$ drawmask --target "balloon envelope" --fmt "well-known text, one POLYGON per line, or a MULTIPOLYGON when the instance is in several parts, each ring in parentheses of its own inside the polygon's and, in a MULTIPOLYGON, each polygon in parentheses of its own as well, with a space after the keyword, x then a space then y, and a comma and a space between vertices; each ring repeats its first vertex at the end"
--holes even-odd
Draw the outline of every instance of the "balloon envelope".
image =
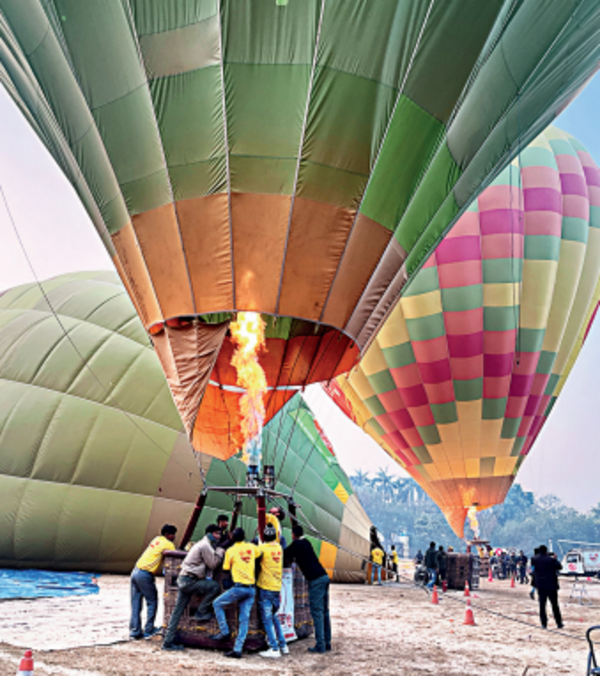
POLYGON ((198 408, 210 380, 228 385, 224 358, 214 371, 232 311, 251 310, 277 318, 274 340, 263 357, 273 393, 273 411, 288 398, 287 387, 298 387, 346 372, 394 305, 404 285, 480 186, 567 103, 598 65, 600 8, 595 0, 516 3, 512 0, 440 2, 417 0, 291 0, 285 4, 269 0, 106 0, 0 0, 0 64, 6 88, 75 187, 108 249, 146 327, 156 333, 156 347, 183 420, 195 447, 226 456, 238 449, 231 439, 236 407, 215 389, 199 419, 198 408))
MULTIPOLYGON (((166 522, 176 524, 181 537, 203 485, 199 468, 201 464, 207 485, 233 487, 245 478, 246 466, 238 457, 225 462, 192 451, 147 334, 115 273, 88 272, 66 275, 44 282, 45 298, 37 284, 22 285, 0 295, 0 493, 2 500, 0 539, 0 566, 123 572, 129 572, 144 547, 166 522), (46 297, 57 314, 50 311, 46 297)), ((262 433, 265 458, 274 462, 278 490, 293 492, 302 508, 298 518, 315 526, 329 542, 317 539, 312 542, 323 565, 340 581, 363 581, 362 560, 346 550, 368 557, 370 523, 334 453, 326 446, 312 412, 299 396, 286 405, 262 433)), ((211 493, 195 534, 197 540, 220 512, 232 512, 232 499, 222 494, 211 493)), ((244 500, 241 518, 248 531, 255 531, 256 502, 244 500)))
POLYGON ((557 129, 549 128, 530 144, 470 206, 419 271, 355 371, 337 381, 331 389, 334 399, 396 458, 440 506, 455 531, 462 535, 466 510, 473 505, 484 508, 502 501, 540 430, 587 335, 600 299, 600 169, 578 141, 557 129))

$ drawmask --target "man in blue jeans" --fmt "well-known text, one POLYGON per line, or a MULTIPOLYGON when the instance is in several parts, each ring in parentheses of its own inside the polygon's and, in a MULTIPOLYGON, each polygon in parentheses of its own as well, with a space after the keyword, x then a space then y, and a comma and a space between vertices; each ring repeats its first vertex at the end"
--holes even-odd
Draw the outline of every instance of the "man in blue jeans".
POLYGON ((229 639, 231 634, 226 619, 225 608, 234 603, 238 604, 239 621, 238 632, 233 649, 225 653, 225 657, 238 658, 242 657, 243 646, 248 633, 249 621, 256 594, 255 579, 255 562, 258 556, 258 549, 254 544, 245 542, 245 534, 243 528, 236 528, 232 534, 233 545, 226 552, 222 571, 230 571, 233 582, 233 586, 218 597, 213 603, 216 617, 219 627, 219 632, 209 637, 213 640, 219 641, 229 639))
POLYGON ((282 572, 283 566, 283 550, 277 539, 278 534, 275 525, 267 524, 263 532, 263 541, 258 547, 260 559, 260 569, 257 584, 259 596, 259 607, 269 646, 269 650, 260 653, 261 657, 277 658, 289 653, 284 634, 277 614, 281 603, 282 572))
POLYGON ((131 604, 132 610, 130 624, 130 637, 135 640, 143 638, 149 639, 161 631, 160 627, 155 627, 154 623, 158 606, 158 600, 155 577, 162 569, 164 552, 168 550, 175 550, 174 541, 177 529, 174 525, 166 524, 161 528, 161 535, 154 538, 138 560, 130 578, 131 596, 131 604), (141 612, 144 598, 147 605, 147 618, 143 633, 141 625, 141 612))
POLYGON ((292 543, 284 550, 284 566, 288 567, 295 561, 308 582, 309 594, 309 606, 315 629, 315 646, 307 649, 312 653, 324 653, 331 650, 331 630, 329 608, 329 577, 318 559, 310 542, 303 537, 304 533, 302 526, 296 524, 292 529, 292 543))

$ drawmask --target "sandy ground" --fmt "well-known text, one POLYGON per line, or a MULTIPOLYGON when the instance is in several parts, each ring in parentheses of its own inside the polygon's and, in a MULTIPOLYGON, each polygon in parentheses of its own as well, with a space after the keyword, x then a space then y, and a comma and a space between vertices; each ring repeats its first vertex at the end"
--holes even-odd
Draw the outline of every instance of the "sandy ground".
POLYGON ((555 676, 561 674, 584 675, 586 670, 587 646, 581 639, 587 627, 600 621, 600 585, 588 584, 592 605, 568 602, 572 584, 563 581, 561 596, 565 625, 564 633, 539 629, 537 604, 528 599, 526 587, 511 589, 508 582, 483 583, 483 588, 471 595, 477 627, 463 625, 465 609, 461 592, 449 592, 434 606, 424 591, 405 584, 390 583, 380 587, 349 585, 333 585, 331 593, 331 610, 334 640, 333 651, 324 656, 312 656, 305 651, 312 641, 300 641, 290 645, 291 654, 285 658, 269 661, 257 655, 246 655, 242 661, 231 661, 216 652, 189 649, 179 654, 160 652, 160 640, 131 642, 126 641, 129 605, 127 577, 105 576, 100 579, 101 593, 95 596, 49 600, 0 602, 0 672, 2 676, 16 673, 20 656, 26 646, 34 649, 36 676, 176 676, 214 671, 225 676, 246 672, 261 674, 346 676, 350 674, 450 675, 555 676))

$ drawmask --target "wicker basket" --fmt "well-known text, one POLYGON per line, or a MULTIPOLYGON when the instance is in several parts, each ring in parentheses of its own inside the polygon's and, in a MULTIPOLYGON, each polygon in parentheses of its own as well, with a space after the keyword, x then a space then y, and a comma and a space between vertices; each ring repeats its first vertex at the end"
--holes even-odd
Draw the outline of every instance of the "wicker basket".
MULTIPOLYGON (((178 631, 178 641, 184 645, 197 647, 219 649, 232 649, 237 632, 238 622, 238 613, 237 604, 226 608, 226 617, 232 632, 232 639, 227 642, 210 640, 209 636, 218 632, 219 628, 216 619, 203 623, 199 622, 193 617, 202 599, 194 595, 190 603, 180 619, 178 631)), ((313 624, 309 609, 308 584, 298 568, 294 566, 293 586, 294 592, 294 625, 298 638, 305 638, 313 634, 313 624)), ((164 561, 165 582, 164 587, 164 622, 166 627, 176 603, 178 591, 177 580, 185 552, 165 552, 164 561)), ((267 648, 265 634, 259 615, 256 601, 251 612, 248 635, 243 649, 250 651, 263 650, 267 648)), ((220 582, 222 575, 220 568, 213 573, 213 580, 220 582)))

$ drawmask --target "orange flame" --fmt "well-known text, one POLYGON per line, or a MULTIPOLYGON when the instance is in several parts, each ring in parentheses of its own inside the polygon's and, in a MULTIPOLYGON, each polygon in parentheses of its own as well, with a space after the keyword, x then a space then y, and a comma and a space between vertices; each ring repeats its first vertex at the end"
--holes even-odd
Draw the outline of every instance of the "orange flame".
POLYGON ((258 354, 265 346, 265 324, 260 314, 252 312, 239 312, 235 322, 231 323, 230 328, 233 341, 236 347, 231 362, 237 373, 237 384, 246 390, 245 394, 241 397, 239 406, 242 417, 241 425, 244 442, 244 461, 257 466, 260 462, 261 448, 261 436, 265 413, 264 395, 267 389, 266 375, 258 360, 258 354))
POLYGON ((480 535, 479 524, 477 517, 477 506, 472 506, 468 509, 467 516, 471 528, 475 536, 475 538, 479 538, 480 535))

